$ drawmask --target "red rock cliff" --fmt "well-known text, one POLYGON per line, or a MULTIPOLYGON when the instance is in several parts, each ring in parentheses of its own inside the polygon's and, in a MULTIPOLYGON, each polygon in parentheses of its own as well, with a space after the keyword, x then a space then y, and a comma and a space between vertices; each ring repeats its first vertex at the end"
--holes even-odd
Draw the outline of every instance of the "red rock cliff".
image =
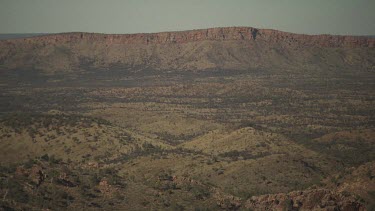
POLYGON ((55 34, 29 38, 0 41, 0 70, 23 69, 34 69, 41 70, 47 73, 73 71, 82 71, 89 68, 104 69, 118 68, 133 69, 178 70, 194 70, 217 69, 237 70, 262 69, 331 69, 358 69, 372 70, 375 66, 375 39, 366 37, 322 35, 305 35, 282 32, 274 30, 252 28, 248 27, 230 27, 174 32, 169 32, 142 34, 123 34, 69 33, 55 34))
MULTIPOLYGON (((267 29, 258 29, 250 27, 227 27, 223 28, 215 28, 195 30, 174 32, 149 33, 131 34, 108 34, 86 33, 66 33, 42 36, 38 37, 26 38, 24 40, 29 42, 40 41, 48 43, 65 42, 78 42, 82 40, 105 42, 109 44, 155 44, 178 43, 183 43, 207 40, 242 40, 255 41, 260 40, 265 41, 271 44, 276 43, 291 45, 313 46, 328 47, 375 47, 375 39, 371 38, 356 36, 319 35, 312 35, 296 34, 267 29)), ((14 42, 14 40, 10 40, 9 42, 14 42)))

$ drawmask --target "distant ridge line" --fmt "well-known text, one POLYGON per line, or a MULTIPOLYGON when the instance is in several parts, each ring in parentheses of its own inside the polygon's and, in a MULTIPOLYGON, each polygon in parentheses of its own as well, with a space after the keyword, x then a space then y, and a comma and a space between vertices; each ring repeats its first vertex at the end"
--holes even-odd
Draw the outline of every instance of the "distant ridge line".
MULTIPOLYGON (((289 45, 329 47, 375 47, 375 38, 364 36, 330 35, 311 35, 290 33, 271 29, 259 29, 251 27, 219 27, 217 28, 200 29, 181 31, 150 33, 126 34, 106 34, 98 33, 76 32, 72 32, 53 34, 43 34, 39 36, 35 36, 26 38, 20 38, 24 40, 43 42, 47 44, 59 42, 79 42, 85 40, 92 42, 98 41, 110 44, 166 44, 183 43, 208 40, 226 41, 229 40, 245 40, 253 42, 258 40, 270 43, 281 43, 289 45)), ((12 42, 20 40, 20 39, 12 39, 14 40, 6 40, 12 42)))

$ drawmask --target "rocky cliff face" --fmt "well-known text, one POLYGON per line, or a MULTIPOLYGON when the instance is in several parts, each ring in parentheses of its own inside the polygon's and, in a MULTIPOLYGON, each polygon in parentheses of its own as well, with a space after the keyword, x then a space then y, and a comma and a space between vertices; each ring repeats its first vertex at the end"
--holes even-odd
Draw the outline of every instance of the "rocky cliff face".
MULTIPOLYGON (((167 32, 142 34, 108 34, 86 33, 67 33, 42 36, 34 38, 26 38, 22 41, 29 42, 41 42, 46 44, 61 43, 75 43, 80 42, 83 40, 95 42, 104 42, 108 44, 170 44, 172 43, 177 44, 208 40, 222 41, 235 40, 241 40, 254 41, 259 40, 266 41, 270 43, 276 43, 290 45, 295 45, 323 47, 375 47, 375 39, 366 37, 352 36, 317 35, 310 35, 296 34, 267 29, 259 29, 248 27, 230 27, 226 28, 212 28, 208 29, 173 32, 167 32)), ((9 43, 16 42, 21 40, 12 40, 6 42, 9 43)))
POLYGON ((0 41, 0 69, 30 68, 39 69, 48 72, 75 70, 81 70, 87 68, 103 68, 120 67, 144 69, 144 68, 166 70, 200 70, 216 68, 221 69, 242 69, 279 67, 286 68, 298 68, 307 64, 316 68, 332 66, 360 66, 366 68, 374 68, 374 57, 375 39, 366 37, 322 35, 307 35, 295 34, 265 29, 259 29, 248 27, 229 27, 175 32, 168 32, 144 34, 130 34, 118 35, 87 33, 67 33, 19 39, 0 41))

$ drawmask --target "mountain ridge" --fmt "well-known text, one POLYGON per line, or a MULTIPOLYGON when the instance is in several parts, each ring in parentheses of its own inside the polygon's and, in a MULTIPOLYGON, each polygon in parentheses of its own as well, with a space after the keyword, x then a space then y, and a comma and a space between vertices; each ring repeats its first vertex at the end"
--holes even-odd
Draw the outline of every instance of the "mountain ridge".
POLYGON ((68 33, 48 35, 21 39, 6 40, 0 41, 0 70, 32 69, 45 74, 54 74, 58 72, 84 72, 90 69, 104 70, 113 69, 120 69, 134 71, 147 69, 152 70, 159 70, 196 71, 214 69, 229 70, 270 69, 293 69, 297 70, 306 69, 314 70, 331 69, 350 69, 354 68, 364 70, 374 69, 375 65, 375 39, 366 37, 323 35, 305 35, 295 34, 266 29, 258 29, 250 27, 229 27, 175 32, 164 32, 160 33, 112 35, 88 33, 68 33))
POLYGON ((63 41, 76 41, 80 39, 103 39, 107 40, 111 43, 142 44, 154 44, 179 43, 209 40, 251 40, 262 39, 271 42, 288 42, 288 44, 302 44, 308 46, 335 47, 375 47, 375 39, 367 36, 336 35, 324 34, 313 35, 293 33, 270 29, 261 29, 250 27, 217 27, 215 28, 199 29, 179 31, 172 31, 152 33, 113 34, 82 32, 68 32, 52 34, 47 34, 34 37, 20 38, 14 40, 25 40, 29 41, 33 40, 44 41, 51 39, 50 42, 63 41))

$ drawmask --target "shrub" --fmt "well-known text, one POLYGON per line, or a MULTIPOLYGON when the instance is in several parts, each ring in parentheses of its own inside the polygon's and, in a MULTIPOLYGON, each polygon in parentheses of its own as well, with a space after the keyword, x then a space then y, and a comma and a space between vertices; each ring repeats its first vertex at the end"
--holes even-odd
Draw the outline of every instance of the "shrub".
POLYGON ((28 160, 28 161, 24 163, 24 167, 28 169, 32 167, 35 163, 35 160, 31 159, 28 160))
POLYGON ((190 190, 196 199, 197 199, 201 200, 206 198, 210 196, 210 192, 206 188, 198 186, 194 186, 196 187, 192 187, 192 189, 190 190))
POLYGON ((24 191, 23 186, 19 183, 13 180, 9 180, 7 184, 5 184, 5 189, 7 189, 9 190, 8 194, 9 198, 11 198, 17 201, 17 202, 24 203, 28 203, 29 201, 29 195, 24 191))
POLYGON ((45 161, 49 161, 49 157, 48 154, 43 154, 45 155, 41 156, 41 159, 45 161))

